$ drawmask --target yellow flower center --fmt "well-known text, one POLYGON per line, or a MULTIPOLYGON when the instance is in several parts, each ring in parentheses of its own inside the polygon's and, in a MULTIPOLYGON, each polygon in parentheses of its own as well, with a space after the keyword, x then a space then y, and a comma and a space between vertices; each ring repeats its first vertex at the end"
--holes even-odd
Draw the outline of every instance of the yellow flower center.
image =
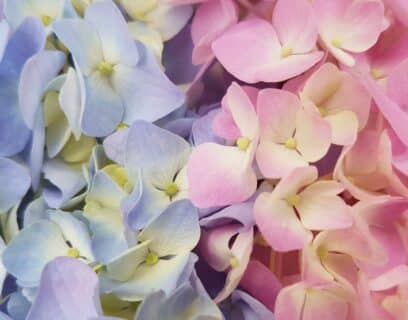
POLYGON ((53 19, 53 18, 47 15, 42 15, 41 18, 41 20, 44 26, 48 26, 52 23, 53 19))
POLYGON ((120 123, 117 127, 117 131, 129 128, 130 127, 126 124, 122 122, 123 123, 120 123))
POLYGON ((318 110, 321 116, 325 117, 328 113, 328 110, 324 107, 320 106, 319 108, 318 106, 318 110))
POLYGON ((281 58, 285 58, 293 54, 293 49, 289 47, 282 47, 281 50, 280 54, 281 58))
POLYGON ((237 139, 236 144, 239 150, 246 151, 248 148, 251 142, 252 141, 248 138, 246 137, 241 137, 237 139))
POLYGON ((154 265, 159 261, 159 257, 158 254, 152 251, 151 251, 146 255, 145 262, 146 264, 150 266, 154 265))
POLYGON ((285 143, 285 147, 289 149, 296 149, 297 146, 297 142, 295 138, 291 137, 292 138, 288 138, 285 143))
POLYGON ((319 246, 317 250, 317 254, 318 256, 321 260, 326 258, 327 257, 329 252, 326 247, 322 246, 319 246))
POLYGON ((77 248, 69 247, 67 251, 67 256, 73 258, 78 258, 80 255, 80 253, 78 249, 77 248))
POLYGON ((340 49, 342 46, 342 40, 339 38, 333 38, 331 41, 332 46, 334 46, 336 48, 340 49))
POLYGON ((97 264, 93 267, 93 271, 97 274, 98 274, 105 269, 105 265, 99 263, 97 264))
POLYGON ((106 76, 110 76, 113 72, 114 68, 114 65, 110 63, 103 61, 99 64, 98 69, 98 70, 102 75, 106 76))
POLYGON ((168 184, 164 190, 165 194, 170 197, 174 197, 179 191, 179 189, 176 183, 175 182, 171 182, 173 183, 168 184))
POLYGON ((372 68, 370 72, 371 75, 373 79, 377 80, 383 78, 385 76, 382 71, 376 68, 372 68))
POLYGON ((298 194, 294 194, 289 196, 286 198, 287 203, 292 207, 293 207, 297 206, 300 202, 301 198, 298 194))
POLYGON ((230 258, 229 262, 231 267, 234 268, 238 267, 239 263, 238 259, 235 257, 231 257, 233 258, 230 258))

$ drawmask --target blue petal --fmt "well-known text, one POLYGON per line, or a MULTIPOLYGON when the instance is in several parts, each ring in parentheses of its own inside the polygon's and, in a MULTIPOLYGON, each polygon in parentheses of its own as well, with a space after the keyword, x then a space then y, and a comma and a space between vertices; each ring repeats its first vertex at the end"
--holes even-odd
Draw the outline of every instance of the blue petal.
POLYGON ((147 50, 141 43, 137 42, 141 58, 138 64, 133 68, 123 65, 118 65, 112 75, 112 81, 113 85, 124 101, 125 109, 125 113, 123 122, 130 125, 136 120, 145 120, 151 122, 155 121, 165 116, 183 105, 185 98, 184 93, 167 78, 161 69, 152 53, 147 50))
POLYGON ((139 57, 137 48, 129 32, 127 24, 122 14, 113 2, 109 0, 99 1, 88 7, 85 13, 85 19, 91 23, 98 32, 101 42, 103 52, 103 56, 106 61, 113 64, 121 63, 129 66, 133 66, 137 64, 139 57))
POLYGON ((13 319, 9 317, 9 316, 2 312, 0 312, 0 320, 13 320, 13 319))
POLYGON ((102 276, 101 278, 101 288, 102 292, 113 293, 119 298, 130 301, 139 301, 148 295, 158 290, 162 290, 167 294, 174 290, 187 262, 188 264, 189 254, 183 254, 167 260, 160 259, 155 265, 149 266, 145 264, 140 265, 135 271, 131 279, 125 282, 116 281, 102 276))
POLYGON ((64 0, 42 0, 38 1, 16 0, 7 1, 5 8, 5 14, 8 21, 9 21, 13 28, 16 28, 24 19, 27 15, 34 16, 40 18, 42 14, 49 16, 54 19, 58 19, 61 15, 64 7, 64 0))
POLYGON ((190 153, 190 146, 184 139, 168 131, 162 129, 154 125, 144 121, 136 121, 130 128, 127 141, 125 164, 131 174, 137 172, 140 168, 148 178, 153 180, 152 182, 157 185, 165 184, 173 181, 174 176, 183 168, 186 163, 190 153))
POLYGON ((200 225, 209 228, 217 227, 231 223, 238 222, 243 225, 243 229, 247 229, 253 226, 255 222, 253 216, 253 202, 246 202, 229 206, 219 211, 200 220, 200 225))
POLYGON ((122 121, 124 109, 121 97, 112 89, 109 79, 96 71, 88 77, 84 79, 85 83, 85 89, 86 95, 85 106, 82 118, 82 129, 87 135, 99 137, 105 136, 113 132, 121 121, 122 121))
MULTIPOLYGON (((242 312, 243 316, 243 320, 247 320, 260 319, 258 320, 267 319, 274 319, 273 313, 268 309, 260 302, 248 294, 240 290, 236 290, 232 293, 231 298, 232 302, 240 308, 242 312)), ((235 318, 231 318, 231 320, 235 320, 235 318)))
POLYGON ((43 170, 45 179, 49 181, 52 184, 45 186, 43 194, 46 202, 51 208, 60 208, 70 200, 85 187, 87 183, 82 170, 69 165, 58 159, 53 159, 45 163, 43 170))
POLYGON ((21 151, 26 144, 30 134, 29 130, 23 121, 18 105, 18 96, 17 91, 20 73, 25 62, 33 55, 43 48, 45 41, 45 33, 43 27, 36 18, 27 18, 10 38, 0 65, 0 107, 2 111, 0 114, 0 155, 7 156, 13 155, 21 151))
POLYGON ((24 167, 9 159, 0 157, 0 212, 4 212, 8 211, 11 207, 15 206, 23 197, 29 189, 31 180, 28 170, 24 167))
POLYGON ((85 320, 93 317, 97 317, 101 312, 99 297, 98 278, 94 271, 82 262, 78 260, 65 257, 60 257, 47 264, 41 276, 41 280, 38 293, 28 314, 27 320, 52 320, 56 319, 67 320, 77 319, 78 320, 85 320))
POLYGON ((103 59, 101 43, 98 33, 94 26, 88 21, 81 19, 62 19, 55 22, 52 27, 58 37, 70 51, 82 72, 87 76, 94 70, 103 59))
POLYGON ((81 120, 82 106, 80 85, 78 75, 73 68, 69 68, 66 75, 65 81, 61 88, 59 98, 60 105, 66 117, 69 124, 71 130, 76 138, 79 139, 81 134, 81 120))
POLYGON ((99 171, 94 178, 89 192, 86 199, 87 204, 84 209, 84 214, 89 222, 93 234, 92 239, 92 248, 96 258, 100 262, 105 264, 111 261, 112 259, 128 249, 128 247, 124 232, 125 232, 122 215, 119 210, 120 202, 125 196, 124 191, 119 188, 116 183, 106 175, 103 171, 99 171))
POLYGON ((157 217, 170 203, 170 199, 163 191, 156 188, 153 185, 146 176, 140 173, 139 178, 134 187, 132 194, 124 200, 121 207, 126 219, 127 225, 136 231, 143 228, 157 217))
MULTIPOLYGON (((7 311, 12 318, 14 320, 25 320, 29 309, 31 305, 30 301, 23 295, 22 291, 19 291, 12 293, 7 303, 7 311)), ((2 319, 0 316, 0 320, 2 319)))
POLYGON ((65 54, 59 51, 41 51, 28 59, 23 68, 21 73, 18 93, 19 91, 19 103, 22 116, 27 126, 31 129, 34 127, 35 118, 37 111, 41 106, 41 101, 47 87, 51 80, 55 78, 63 66, 65 61, 65 54))
POLYGON ((127 128, 115 132, 104 139, 103 143, 103 147, 106 154, 111 160, 123 166, 125 165, 125 161, 126 143, 128 137, 129 129, 127 128))
POLYGON ((198 221, 198 213, 196 208, 187 200, 181 200, 173 203, 155 220, 142 231, 138 236, 139 241, 151 241, 149 249, 155 252, 161 257, 182 254, 191 251, 197 244, 200 237, 200 229, 198 221))
POLYGON ((21 281, 34 284, 39 281, 42 270, 47 263, 58 256, 65 255, 68 248, 59 227, 54 223, 46 220, 32 224, 27 228, 22 230, 8 245, 2 254, 3 263, 9 273, 21 281))
POLYGON ((183 284, 166 297, 163 291, 159 291, 147 297, 139 307, 136 315, 135 320, 142 320, 146 319, 153 320, 160 320, 183 319, 187 313, 191 319, 223 320, 223 316, 217 306, 207 294, 195 272, 190 276, 190 281, 183 284))
POLYGON ((35 116, 34 125, 30 139, 26 149, 28 153, 28 162, 30 170, 31 180, 32 186, 34 191, 37 191, 40 181, 41 173, 43 162, 44 151, 45 139, 45 132, 43 116, 40 112, 37 112, 35 116))
MULTIPOLYGON (((9 26, 6 20, 2 20, 1 22, 0 20, 0 62, 2 59, 3 55, 6 48, 9 36, 9 26)), ((1 12, 1 8, 0 7, 0 12, 1 12)), ((1 21, 1 16, 0 18, 1 21)))

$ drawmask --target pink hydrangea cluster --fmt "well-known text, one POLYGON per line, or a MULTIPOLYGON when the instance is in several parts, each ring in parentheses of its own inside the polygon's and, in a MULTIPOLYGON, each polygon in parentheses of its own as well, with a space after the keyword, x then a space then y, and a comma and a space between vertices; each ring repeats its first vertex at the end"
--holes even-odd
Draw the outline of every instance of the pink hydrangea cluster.
POLYGON ((199 253, 214 270, 227 272, 225 285, 215 298, 216 303, 222 301, 238 286, 248 292, 273 312, 276 320, 318 319, 353 320, 369 319, 408 320, 408 27, 408 2, 404 0, 220 0, 196 1, 174 0, 173 4, 198 3, 191 27, 193 44, 192 61, 201 68, 188 93, 191 100, 196 104, 222 88, 221 107, 210 112, 209 138, 196 141, 187 166, 189 193, 192 203, 201 210, 203 233, 199 245, 199 253), (242 212, 249 210, 252 222, 239 220, 242 212), (223 219, 236 219, 237 224, 216 224, 223 219))

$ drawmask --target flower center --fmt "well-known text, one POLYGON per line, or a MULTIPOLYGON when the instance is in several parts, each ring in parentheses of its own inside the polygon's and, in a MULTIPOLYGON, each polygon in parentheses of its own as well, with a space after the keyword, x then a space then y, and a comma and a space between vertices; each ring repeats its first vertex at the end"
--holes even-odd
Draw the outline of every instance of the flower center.
POLYGON ((383 78, 384 76, 383 72, 380 70, 376 68, 372 68, 370 72, 371 75, 373 79, 377 80, 383 78))
POLYGON ((164 190, 165 194, 170 197, 174 197, 179 191, 179 189, 176 183, 175 182, 171 182, 173 183, 168 184, 164 190))
POLYGON ((98 69, 98 70, 102 75, 106 76, 110 76, 112 73, 114 69, 114 65, 110 63, 103 61, 99 64, 98 69))
POLYGON ((291 137, 292 138, 288 138, 285 143, 285 147, 289 149, 296 149, 297 146, 297 142, 295 138, 291 137))
POLYGON ((102 264, 99 263, 94 266, 93 267, 93 271, 97 274, 98 274, 106 269, 106 266, 102 264))
POLYGON ((159 261, 159 257, 158 254, 152 251, 150 251, 146 256, 145 260, 146 264, 150 266, 154 265, 159 261))
POLYGON ((66 254, 67 254, 68 257, 74 258, 78 258, 80 255, 80 253, 78 249, 77 248, 69 247, 66 254))
POLYGON ((326 108, 321 106, 317 108, 319 109, 318 110, 320 114, 320 115, 324 117, 327 116, 328 112, 326 108))
POLYGON ((298 194, 294 194, 292 195, 291 195, 286 198, 286 202, 287 202, 289 206, 293 207, 297 206, 300 202, 301 198, 298 194))
POLYGON ((334 38, 331 40, 331 44, 336 48, 340 49, 342 46, 342 40, 339 38, 334 38))
POLYGON ((238 267, 239 263, 238 259, 235 257, 231 257, 229 261, 231 268, 235 268, 238 267))
POLYGON ((41 18, 41 20, 44 26, 49 26, 53 20, 53 18, 47 15, 42 15, 41 18))
POLYGON ((322 246, 319 246, 317 250, 317 254, 318 256, 321 260, 326 258, 327 257, 329 252, 326 247, 322 246))
POLYGON ((236 144, 239 150, 246 151, 248 148, 251 142, 252 141, 248 138, 246 137, 241 137, 237 139, 236 144))
POLYGON ((280 51, 281 58, 285 58, 293 54, 293 49, 289 47, 285 47, 285 46, 281 48, 281 53, 280 51))
POLYGON ((129 128, 130 127, 126 124, 122 122, 117 126, 117 131, 118 131, 129 128))

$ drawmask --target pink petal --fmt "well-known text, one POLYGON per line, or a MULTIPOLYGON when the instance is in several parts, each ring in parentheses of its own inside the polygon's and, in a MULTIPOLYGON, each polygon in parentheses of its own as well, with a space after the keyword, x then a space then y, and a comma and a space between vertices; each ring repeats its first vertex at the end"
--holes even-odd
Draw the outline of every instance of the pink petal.
POLYGON ((408 283, 408 265, 400 265, 389 271, 370 281, 369 284, 371 290, 376 291, 388 290, 403 283, 408 283))
POLYGON ((317 106, 321 105, 336 92, 341 85, 342 79, 343 79, 342 74, 339 70, 334 64, 330 63, 325 63, 316 71, 312 74, 306 82, 302 91, 301 96, 305 96, 310 100, 317 106))
POLYGON ((386 4, 390 7, 397 18, 402 23, 406 26, 408 26, 408 22, 407 18, 408 14, 408 3, 404 0, 388 0, 386 4))
POLYGON ((393 70, 389 75, 387 79, 387 83, 386 92, 388 96, 396 103, 400 106, 401 109, 408 113, 408 94, 407 90, 408 80, 408 58, 405 61, 398 65, 398 67, 393 70))
POLYGON ((277 89, 264 89, 259 92, 257 107, 261 133, 261 139, 268 140, 279 143, 284 143, 288 138, 292 137, 296 127, 296 119, 297 111, 301 109, 301 105, 297 96, 290 92, 277 89))
POLYGON ((203 64, 213 57, 211 46, 212 42, 218 37, 230 26, 237 22, 238 16, 236 5, 232 0, 220 0, 218 1, 209 1, 198 6, 192 24, 192 28, 191 30, 194 47, 192 58, 193 64, 203 64))
POLYGON ((232 83, 228 89, 226 95, 223 100, 228 106, 235 123, 243 136, 253 139, 258 135, 258 121, 255 109, 250 99, 244 90, 236 83, 232 83))
POLYGON ((254 206, 254 217, 257 225, 263 236, 274 250, 284 252, 294 250, 301 249, 311 241, 313 236, 311 232, 304 228, 296 216, 295 211, 287 204, 285 200, 277 199, 266 193, 262 193, 257 199, 254 206))
POLYGON ((371 96, 362 84, 355 78, 349 74, 345 72, 341 72, 342 78, 341 84, 338 88, 333 94, 323 105, 330 111, 341 110, 348 110, 353 111, 356 115, 358 119, 358 128, 361 129, 365 127, 367 123, 369 117, 371 104, 371 96))
POLYGON ((260 69, 255 71, 255 77, 258 81, 269 82, 281 82, 289 79, 299 75, 306 71, 312 67, 321 60, 324 55, 324 53, 320 51, 315 52, 311 52, 306 54, 296 54, 283 58, 274 59, 260 69))
POLYGON ((239 226, 235 225, 228 225, 228 226, 212 229, 208 231, 203 230, 202 233, 199 245, 199 250, 201 255, 212 268, 218 271, 223 271, 227 269, 229 265, 231 256, 232 258, 231 250, 229 246, 229 242, 233 236, 237 233, 239 226))
POLYGON ((306 285, 303 283, 297 283, 290 286, 285 287, 280 291, 276 301, 275 311, 274 315, 275 315, 276 320, 302 320, 304 319, 302 315, 306 299, 306 285))
POLYGON ((187 170, 189 185, 189 195, 191 200, 197 207, 204 208, 227 205, 244 201, 250 197, 256 190, 257 180, 256 176, 251 166, 252 158, 250 154, 250 150, 242 151, 237 148, 223 146, 212 143, 205 143, 198 146, 192 153, 189 160, 187 170))
POLYGON ((318 19, 320 36, 326 45, 334 55, 347 65, 354 64, 353 59, 341 53, 342 49, 353 52, 362 52, 374 45, 383 29, 384 9, 382 2, 374 0, 363 0, 359 1, 349 0, 335 0, 329 1, 321 0, 317 0, 313 2, 318 19), (334 47, 331 43, 334 39, 338 39, 341 44, 341 49, 334 47))
POLYGON ((333 144, 342 145, 351 145, 355 142, 357 138, 358 126, 359 126, 357 117, 354 112, 345 110, 325 117, 331 127, 331 136, 333 144))
POLYGON ((282 46, 290 48, 297 54, 310 52, 315 46, 318 35, 318 31, 316 19, 313 9, 309 2, 305 0, 294 0, 290 1, 284 0, 279 0, 275 6, 273 14, 272 23, 275 28, 282 46))
POLYGON ((316 162, 325 156, 328 151, 331 144, 331 132, 332 130, 329 124, 319 116, 311 112, 299 110, 297 114, 296 123, 296 129, 295 138, 297 142, 297 149, 305 160, 309 162, 316 162))
POLYGON ((258 93, 258 89, 247 87, 241 87, 237 84, 234 81, 229 87, 225 95, 222 100, 222 109, 216 116, 213 123, 213 129, 216 134, 226 139, 236 139, 242 136, 252 139, 254 139, 258 134, 259 129, 257 115, 256 115, 254 103, 256 103, 258 93))
POLYGON ((312 166, 303 167, 297 168, 292 171, 279 182, 273 191, 274 196, 275 198, 284 199, 291 195, 296 194, 300 191, 299 190, 317 180, 318 176, 318 172, 316 167, 312 166))
POLYGON ((408 122, 408 113, 404 111, 401 107, 390 99, 378 85, 369 75, 365 75, 355 74, 361 82, 371 94, 378 108, 395 132, 404 144, 408 146, 408 126, 406 125, 408 122))
POLYGON ((301 201, 296 207, 304 226, 311 230, 326 230, 346 228, 352 226, 353 220, 350 209, 337 194, 341 192, 343 188, 339 183, 332 181, 319 181, 307 187, 300 194, 301 201))
POLYGON ((253 227, 243 232, 238 234, 231 249, 231 252, 234 258, 237 259, 238 265, 234 267, 231 267, 227 275, 226 283, 225 283, 224 287, 217 295, 214 299, 215 303, 219 303, 227 298, 238 285, 242 278, 249 262, 250 256, 252 251, 253 241, 253 227))
POLYGON ((213 43, 212 48, 215 55, 222 65, 233 75, 239 79, 249 83, 254 83, 261 80, 255 74, 272 61, 280 56, 280 45, 274 29, 271 24, 261 19, 253 18, 234 25, 213 43), (241 49, 245 46, 245 50, 241 49))
POLYGON ((391 142, 392 148, 392 162, 393 166, 403 174, 408 177, 408 147, 404 145, 401 141, 392 130, 390 130, 387 132, 391 142))
POLYGON ((345 320, 347 319, 348 310, 349 308, 348 301, 344 299, 344 293, 335 295, 337 294, 330 290, 311 288, 311 290, 307 290, 306 293, 305 304, 303 310, 303 319, 307 320, 318 319, 345 320))
POLYGON ((265 266, 257 260, 251 260, 248 265, 244 275, 241 281, 240 286, 271 310, 273 310, 275 305, 275 301, 279 291, 281 290, 282 286, 281 284, 274 274, 265 266))
POLYGON ((308 163, 296 150, 290 149, 282 145, 267 141, 261 141, 257 149, 256 154, 256 160, 259 168, 261 172, 265 177, 273 179, 274 178, 281 178, 289 174, 293 169, 301 167, 307 167, 308 163))
POLYGON ((384 4, 380 1, 362 0, 353 3, 349 8, 344 18, 344 28, 341 33, 342 47, 344 49, 353 52, 361 52, 365 51, 374 45, 383 29, 384 9, 384 4))

